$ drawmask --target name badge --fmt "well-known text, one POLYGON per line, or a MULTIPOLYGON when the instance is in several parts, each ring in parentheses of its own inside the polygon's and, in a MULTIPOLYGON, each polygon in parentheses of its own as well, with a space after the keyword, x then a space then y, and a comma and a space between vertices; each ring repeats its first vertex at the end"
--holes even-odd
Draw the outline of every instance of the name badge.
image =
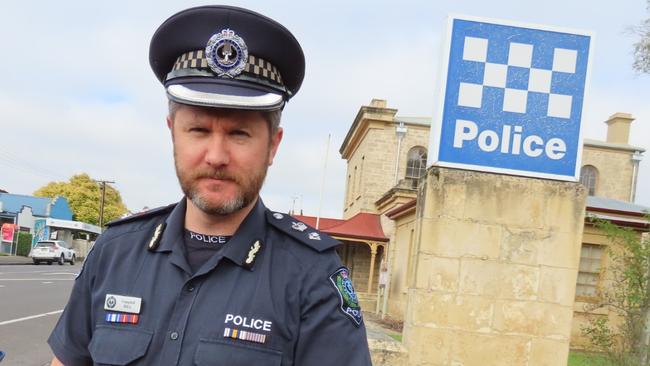
POLYGON ((134 314, 139 314, 141 306, 142 299, 137 297, 133 297, 123 296, 111 294, 107 294, 105 300, 105 305, 103 309, 116 312, 122 312, 134 314))

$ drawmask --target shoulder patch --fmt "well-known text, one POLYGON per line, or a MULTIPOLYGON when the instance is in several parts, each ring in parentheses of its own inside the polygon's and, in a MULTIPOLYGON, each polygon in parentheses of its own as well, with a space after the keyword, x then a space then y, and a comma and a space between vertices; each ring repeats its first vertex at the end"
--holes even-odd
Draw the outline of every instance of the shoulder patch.
POLYGON ((267 210, 266 214, 267 218, 267 222, 276 228, 302 243, 319 252, 335 247, 341 244, 339 241, 305 224, 289 215, 275 212, 267 210))
POLYGON ((353 287, 352 282, 349 276, 349 270, 345 267, 341 267, 328 277, 335 288, 340 298, 341 306, 340 304, 340 309, 346 316, 350 318, 357 327, 361 325, 362 319, 362 314, 357 295, 353 287))
POLYGON ((133 222, 154 217, 171 212, 178 203, 174 203, 167 206, 156 208, 140 213, 135 214, 130 216, 112 221, 106 224, 107 227, 111 227, 126 223, 133 222))

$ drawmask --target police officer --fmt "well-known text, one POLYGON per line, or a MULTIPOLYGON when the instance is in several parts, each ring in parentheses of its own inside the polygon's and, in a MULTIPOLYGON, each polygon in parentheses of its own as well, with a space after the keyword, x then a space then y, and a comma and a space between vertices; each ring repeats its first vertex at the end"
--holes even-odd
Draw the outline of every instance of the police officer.
POLYGON ((204 6, 181 11, 164 22, 154 34, 150 48, 150 64, 165 88, 170 102, 167 122, 173 142, 176 173, 185 196, 179 203, 111 223, 94 246, 74 284, 70 300, 49 339, 55 358, 52 365, 245 365, 268 366, 371 365, 366 335, 358 300, 347 271, 335 253, 336 241, 287 215, 267 210, 258 195, 283 135, 279 125, 281 108, 299 90, 304 74, 304 56, 299 44, 288 30, 275 21, 251 11, 230 6, 204 6))

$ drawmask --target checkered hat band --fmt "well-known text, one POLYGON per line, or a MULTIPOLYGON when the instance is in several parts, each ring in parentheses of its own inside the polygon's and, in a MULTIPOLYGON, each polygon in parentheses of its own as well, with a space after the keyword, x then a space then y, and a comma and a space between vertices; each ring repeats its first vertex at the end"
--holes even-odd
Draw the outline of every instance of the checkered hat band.
MULTIPOLYGON (((249 55, 247 64, 245 67, 243 72, 254 75, 255 76, 278 84, 283 85, 281 76, 277 68, 269 62, 253 55, 249 55)), ((178 57, 172 70, 175 71, 185 69, 209 69, 207 58, 205 58, 205 50, 198 50, 185 53, 178 57)))

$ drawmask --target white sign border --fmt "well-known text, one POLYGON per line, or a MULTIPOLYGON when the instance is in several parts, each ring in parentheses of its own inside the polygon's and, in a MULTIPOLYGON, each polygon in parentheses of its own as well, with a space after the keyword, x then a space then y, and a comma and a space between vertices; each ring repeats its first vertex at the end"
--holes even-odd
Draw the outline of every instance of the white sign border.
POLYGON ((445 39, 442 44, 440 68, 438 80, 438 84, 435 88, 434 101, 434 110, 430 133, 427 167, 436 166, 520 176, 575 182, 579 181, 582 162, 584 122, 584 112, 588 103, 588 98, 595 43, 595 33, 591 31, 555 26, 544 25, 500 19, 454 14, 448 14, 445 24, 445 39), (552 174, 512 169, 492 167, 477 165, 439 161, 439 150, 442 128, 442 121, 444 109, 444 103, 446 96, 446 88, 451 48, 451 40, 454 20, 463 20, 534 29, 548 31, 581 35, 590 37, 590 39, 582 107, 580 112, 581 116, 578 140, 578 148, 573 176, 552 174))

